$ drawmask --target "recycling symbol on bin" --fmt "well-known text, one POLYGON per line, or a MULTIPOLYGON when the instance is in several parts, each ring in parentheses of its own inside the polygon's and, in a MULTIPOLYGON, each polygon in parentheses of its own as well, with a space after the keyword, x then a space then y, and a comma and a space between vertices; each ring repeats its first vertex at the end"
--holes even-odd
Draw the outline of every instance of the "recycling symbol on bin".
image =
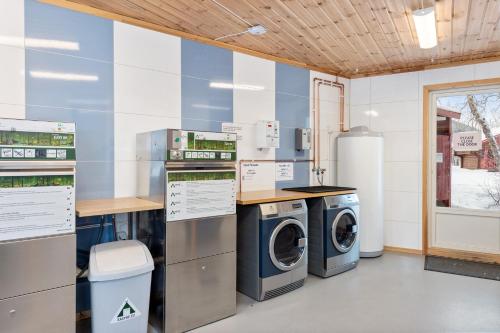
POLYGON ((120 322, 121 322, 135 318, 140 316, 142 314, 141 313, 135 305, 127 298, 125 298, 125 299, 114 316, 110 323, 113 324, 120 322))

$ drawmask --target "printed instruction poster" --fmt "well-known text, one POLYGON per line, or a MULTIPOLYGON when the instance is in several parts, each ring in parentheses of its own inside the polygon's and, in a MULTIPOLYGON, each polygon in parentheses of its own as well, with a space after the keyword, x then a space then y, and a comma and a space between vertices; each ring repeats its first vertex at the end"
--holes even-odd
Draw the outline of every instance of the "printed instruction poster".
POLYGON ((166 211, 167 221, 173 221, 221 215, 232 214, 236 213, 236 172, 233 170, 192 170, 188 171, 167 171, 167 190, 166 211))
POLYGON ((294 179, 294 163, 290 163, 286 162, 288 163, 276 163, 276 181, 289 181, 294 179))
POLYGON ((244 192, 248 191, 269 190, 273 190, 275 187, 275 183, 276 171, 274 162, 266 162, 262 163, 252 162, 241 163, 241 191, 244 192))
POLYGON ((75 232, 75 200, 74 175, 65 173, 6 173, 1 173, 0 180, 0 241, 60 234, 75 232))
POLYGON ((233 123, 222 123, 221 127, 221 131, 227 133, 236 133, 237 137, 237 141, 242 141, 243 139, 243 127, 240 125, 233 123))

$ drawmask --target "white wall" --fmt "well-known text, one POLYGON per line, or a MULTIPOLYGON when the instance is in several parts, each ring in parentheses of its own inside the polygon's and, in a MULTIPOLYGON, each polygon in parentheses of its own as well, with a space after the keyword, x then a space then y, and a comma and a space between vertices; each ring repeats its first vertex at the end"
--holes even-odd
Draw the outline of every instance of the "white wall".
POLYGON ((423 116, 422 95, 424 85, 442 83, 484 79, 500 76, 500 61, 478 64, 461 66, 407 73, 355 79, 351 80, 350 113, 350 126, 365 125, 376 131, 384 132, 385 142, 385 182, 384 186, 385 204, 385 245, 399 247, 415 249, 421 249, 422 239, 421 227, 422 213, 422 120, 423 116))
POLYGON ((136 161, 135 150, 137 133, 166 128, 181 128, 181 39, 176 37, 118 22, 114 22, 114 108, 115 116, 114 120, 115 154, 115 197, 130 197, 136 195, 136 161))
MULTIPOLYGON (((262 90, 239 90, 235 89, 233 92, 233 122, 243 128, 242 141, 238 142, 238 150, 237 152, 238 160, 247 159, 275 159, 275 149, 269 149, 258 150, 256 146, 256 123, 260 120, 276 120, 275 113, 275 62, 240 53, 234 51, 233 56, 233 83, 236 84, 260 86, 265 88, 262 90)), ((255 182, 248 184, 242 187, 242 191, 263 190, 274 189, 275 185, 274 163, 262 163, 262 167, 269 171, 267 172, 262 172, 255 182)))
POLYGON ((25 77, 24 79, 25 67, 24 34, 24 1, 12 0, 0 1, 0 117, 5 118, 10 118, 25 119, 25 77))
MULTIPOLYGON (((336 162, 337 158, 336 149, 336 139, 340 132, 340 96, 338 88, 322 85, 319 89, 320 128, 320 167, 326 169, 323 180, 323 185, 336 185, 336 162)), ((310 91, 311 127, 313 127, 313 82, 314 78, 318 78, 326 80, 335 81, 336 77, 331 75, 315 71, 310 71, 310 91)), ((349 128, 350 90, 350 80, 339 77, 338 81, 344 85, 344 90, 345 128, 349 128)), ((316 175, 311 173, 310 185, 319 185, 316 175)), ((311 160, 313 158, 311 150, 311 160)))

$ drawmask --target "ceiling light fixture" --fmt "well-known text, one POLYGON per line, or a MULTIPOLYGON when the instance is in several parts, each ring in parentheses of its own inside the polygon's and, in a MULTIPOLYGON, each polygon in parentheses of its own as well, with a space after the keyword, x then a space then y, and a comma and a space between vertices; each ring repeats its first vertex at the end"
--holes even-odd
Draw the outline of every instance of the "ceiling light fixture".
POLYGON ((434 48, 437 44, 437 38, 436 27, 435 12, 434 7, 427 7, 429 8, 418 9, 412 12, 413 18, 419 42, 420 48, 425 49, 434 48))
POLYGON ((212 88, 227 89, 243 90, 258 91, 264 90, 266 88, 263 86, 244 84, 236 84, 221 82, 210 82, 209 86, 212 88))
POLYGON ((215 39, 217 41, 226 38, 233 37, 249 33, 252 35, 257 36, 265 34, 267 31, 267 30, 264 26, 260 25, 256 25, 250 27, 246 30, 245 31, 233 34, 222 36, 215 39))
POLYGON ((257 36, 265 34, 268 30, 263 26, 259 24, 255 25, 252 25, 251 23, 240 16, 227 7, 215 0, 211 1, 220 7, 227 12, 241 21, 249 27, 244 31, 215 38, 215 42, 216 41, 226 38, 233 37, 249 33, 252 35, 257 36))
POLYGON ((34 78, 47 79, 57 80, 74 81, 98 81, 99 77, 95 75, 76 74, 72 73, 63 73, 44 71, 30 71, 30 76, 34 78))

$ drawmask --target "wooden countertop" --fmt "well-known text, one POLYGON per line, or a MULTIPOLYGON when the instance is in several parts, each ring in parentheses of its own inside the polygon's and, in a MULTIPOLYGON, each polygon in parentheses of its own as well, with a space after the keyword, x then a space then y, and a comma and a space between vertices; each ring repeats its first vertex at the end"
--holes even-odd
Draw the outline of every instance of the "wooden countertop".
POLYGON ((106 199, 88 200, 76 201, 76 215, 79 217, 83 217, 103 215, 125 213, 160 209, 164 209, 164 205, 159 203, 137 198, 117 198, 113 199, 106 199))
POLYGON ((244 205, 250 205, 255 204, 275 202, 319 197, 330 196, 355 193, 355 190, 329 192, 313 193, 298 192, 279 190, 267 190, 265 191, 257 191, 243 192, 237 193, 237 204, 244 205))

